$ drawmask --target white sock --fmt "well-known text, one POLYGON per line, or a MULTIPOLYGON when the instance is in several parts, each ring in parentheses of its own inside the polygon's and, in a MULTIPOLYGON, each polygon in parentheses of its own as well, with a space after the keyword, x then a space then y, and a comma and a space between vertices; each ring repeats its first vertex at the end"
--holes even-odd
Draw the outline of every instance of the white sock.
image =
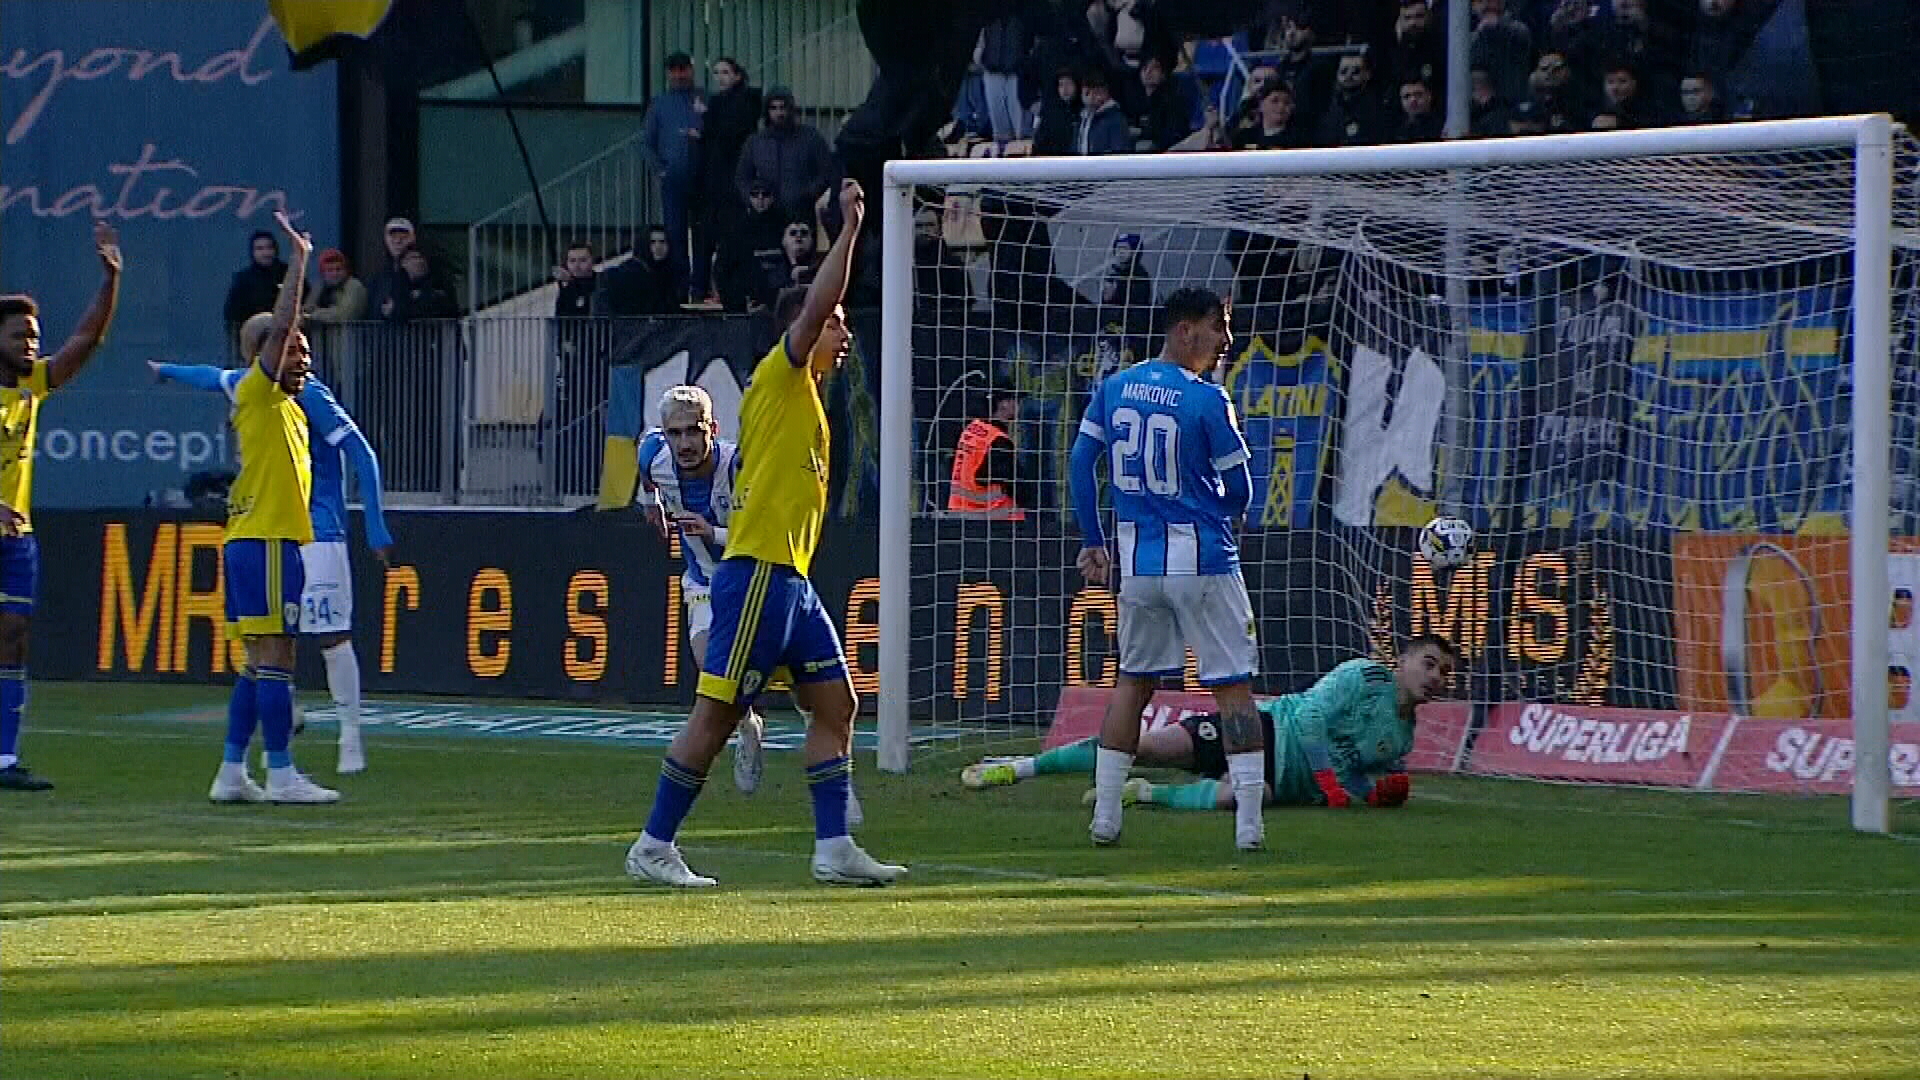
POLYGON ((9 754, 0 754, 0 769, 9 768, 16 764, 19 760, 17 755, 9 754))
POLYGON ((269 783, 289 784, 295 781, 298 774, 295 768, 291 765, 278 768, 268 767, 267 772, 269 783))
POLYGON ((1031 779, 1037 775, 1033 757, 1023 757, 1010 762, 1014 773, 1020 779, 1031 779))
POLYGON ((1135 757, 1132 753, 1101 747, 1097 750, 1095 781, 1096 800, 1095 816, 1105 818, 1117 817, 1121 808, 1122 791, 1135 757))
POLYGON ((243 762, 229 762, 223 761, 220 770, 220 775, 224 778, 236 778, 248 776, 247 765, 243 762))
POLYGON ((1237 824, 1254 825, 1259 822, 1264 798, 1264 750, 1227 754, 1228 772, 1235 798, 1237 824))
POLYGON ((841 853, 853 843, 851 835, 844 835, 827 838, 816 838, 815 849, 815 858, 821 858, 835 856, 841 853))
POLYGON ((329 689, 335 703, 340 735, 358 734, 360 720, 361 682, 357 654, 351 641, 345 641, 323 651, 329 689))

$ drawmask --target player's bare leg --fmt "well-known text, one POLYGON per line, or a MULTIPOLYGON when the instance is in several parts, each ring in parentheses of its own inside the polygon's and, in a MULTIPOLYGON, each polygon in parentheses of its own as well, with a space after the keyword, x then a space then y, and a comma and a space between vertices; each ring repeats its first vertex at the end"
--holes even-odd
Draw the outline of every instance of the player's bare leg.
POLYGON ((1214 688, 1213 693, 1219 710, 1222 742, 1227 757, 1228 775, 1236 810, 1235 843, 1243 851, 1259 850, 1264 844, 1264 823, 1262 815, 1266 789, 1263 724, 1252 695, 1250 682, 1242 682, 1214 688))
POLYGON ((849 677, 842 671, 838 678, 794 685, 795 702, 809 718, 803 753, 816 824, 816 840, 811 869, 815 880, 826 884, 883 885, 891 883, 907 872, 906 867, 877 861, 856 845, 850 836, 847 816, 851 779, 853 723, 858 700, 849 677))
POLYGON ((1116 841, 1120 832, 1123 789, 1140 742, 1140 718, 1158 688, 1158 677, 1120 674, 1104 718, 1095 769, 1095 802, 1089 834, 1096 845, 1107 845, 1116 841))

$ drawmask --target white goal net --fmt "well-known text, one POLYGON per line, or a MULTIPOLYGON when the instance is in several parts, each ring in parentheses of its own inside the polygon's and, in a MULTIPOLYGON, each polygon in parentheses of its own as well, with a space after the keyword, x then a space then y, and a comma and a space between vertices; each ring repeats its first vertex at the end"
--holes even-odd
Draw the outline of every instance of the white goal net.
POLYGON ((1066 460, 1090 390, 1102 376, 1161 350, 1160 300, 1180 285, 1204 285, 1233 300, 1234 347, 1220 372, 1252 449, 1253 505, 1240 539, 1262 650, 1258 692, 1291 693, 1353 655, 1386 656, 1411 634, 1442 633, 1465 655, 1452 700, 1422 709, 1419 768, 1710 789, 1848 791, 1854 780, 1856 718, 1865 752, 1891 737, 1893 795, 1920 793, 1920 707, 1906 687, 1920 656, 1920 375, 1920 183, 1913 140, 1875 117, 1350 150, 1014 162, 896 163, 890 175, 883 408, 883 765, 944 767, 1085 729, 1115 671, 1113 598, 1079 580, 1066 460), (1020 508, 982 510, 977 491, 954 493, 955 454, 970 419, 1008 428, 1019 450, 988 471, 1020 508), (1415 553, 1417 528, 1440 513, 1474 525, 1475 554, 1458 570, 1435 570, 1415 553))

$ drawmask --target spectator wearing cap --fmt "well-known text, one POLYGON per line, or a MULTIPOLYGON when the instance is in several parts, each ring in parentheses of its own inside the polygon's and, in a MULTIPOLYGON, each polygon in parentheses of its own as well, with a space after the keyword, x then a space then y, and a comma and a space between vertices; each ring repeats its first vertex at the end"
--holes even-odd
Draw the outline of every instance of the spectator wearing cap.
POLYGON ((1132 149, 1132 135, 1124 112, 1113 98, 1105 74, 1097 69, 1089 71, 1081 81, 1082 112, 1075 150, 1080 156, 1097 156, 1129 153, 1132 149))
MULTIPOLYGON (((703 117, 707 109, 704 95, 695 84, 691 58, 684 52, 674 52, 665 59, 666 89, 649 104, 642 126, 641 149, 649 168, 659 179, 665 228, 672 256, 689 266, 689 227, 701 205, 696 183, 701 165, 703 117)), ((697 256, 705 244, 696 240, 690 248, 697 256)), ((704 281, 694 283, 704 294, 704 281)))
POLYGON ((748 312, 770 304, 772 299, 765 286, 768 275, 762 268, 773 265, 781 258, 786 217, 777 207, 772 186, 764 181, 754 181, 749 187, 747 211, 731 224, 720 241, 715 268, 716 284, 724 309, 734 313, 748 312))
POLYGON ((318 261, 321 280, 320 288, 310 294, 306 301, 306 318, 317 323, 342 323, 360 320, 368 310, 369 298, 367 288, 352 274, 348 258, 341 250, 330 248, 321 252, 318 261))
POLYGON ((833 182, 837 169, 827 142, 814 127, 798 122, 796 102, 792 92, 776 86, 766 96, 766 126, 747 140, 735 173, 736 188, 746 197, 755 181, 766 183, 774 192, 777 205, 790 217, 809 218, 814 199, 833 182))
POLYGON ((368 309, 379 313, 392 298, 405 290, 407 280, 402 264, 405 254, 417 246, 417 235, 413 223, 405 217, 392 217, 385 225, 383 235, 386 258, 385 266, 367 278, 368 309))

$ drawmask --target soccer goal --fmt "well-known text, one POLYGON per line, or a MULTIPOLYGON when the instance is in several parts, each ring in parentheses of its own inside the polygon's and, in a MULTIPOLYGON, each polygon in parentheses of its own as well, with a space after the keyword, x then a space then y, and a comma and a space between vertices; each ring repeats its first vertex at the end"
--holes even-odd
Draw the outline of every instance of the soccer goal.
MULTIPOLYGON (((1254 503, 1240 539, 1262 647, 1261 693, 1294 692, 1353 655, 1387 656, 1412 634, 1443 633, 1465 653, 1453 700, 1422 707, 1416 766, 1432 769, 1714 790, 1852 792, 1856 827, 1887 830, 1890 796, 1920 796, 1920 707, 1909 687, 1920 658, 1920 300, 1920 161, 1913 138, 1881 115, 1329 151, 891 163, 886 174, 881 426, 880 766, 944 767, 1086 729, 1115 673, 1113 596, 1079 580, 1065 464, 1089 390, 1106 373, 1160 351, 1159 301, 1180 285, 1206 285, 1233 299, 1234 344, 1220 371, 1253 452, 1254 503), (975 418, 1007 428, 1018 447, 1004 506, 952 491, 955 451, 975 418), (1465 565, 1439 570, 1418 556, 1415 535, 1436 514, 1465 518, 1477 536, 1465 565)), ((1192 680, 1162 693, 1168 716, 1191 704, 1192 680)))

